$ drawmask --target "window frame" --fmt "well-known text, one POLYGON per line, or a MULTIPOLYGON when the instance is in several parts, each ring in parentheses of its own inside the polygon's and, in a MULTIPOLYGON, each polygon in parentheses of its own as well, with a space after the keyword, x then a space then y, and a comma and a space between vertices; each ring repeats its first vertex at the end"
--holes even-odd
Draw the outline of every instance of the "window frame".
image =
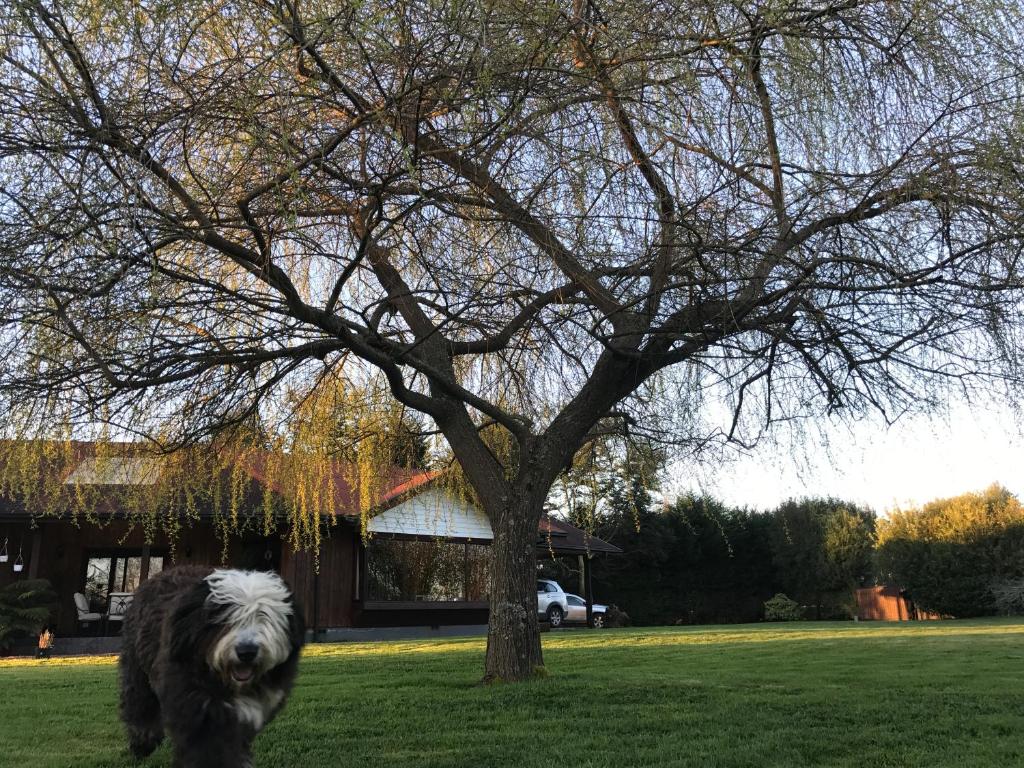
POLYGON ((133 558, 140 558, 143 562, 140 568, 140 586, 145 580, 141 578, 142 571, 149 577, 149 568, 145 561, 155 558, 163 558, 162 570, 170 567, 170 548, 159 548, 153 549, 146 546, 140 547, 109 547, 87 548, 83 549, 83 556, 78 583, 79 590, 88 595, 86 588, 88 583, 89 565, 91 560, 107 559, 111 561, 106 586, 106 598, 109 602, 109 595, 113 592, 120 592, 124 589, 114 589, 117 578, 117 574, 121 567, 121 561, 127 561, 133 558))
POLYGON ((361 601, 365 610, 474 610, 489 608, 489 600, 461 600, 439 601, 415 600, 392 600, 370 599, 370 588, 371 576, 369 566, 370 556, 369 549, 375 541, 415 541, 434 544, 439 543, 463 544, 462 569, 462 596, 468 595, 470 571, 469 545, 491 547, 492 541, 484 539, 437 537, 417 535, 386 533, 376 533, 370 540, 359 544, 357 568, 362 576, 359 580, 357 601, 361 601))

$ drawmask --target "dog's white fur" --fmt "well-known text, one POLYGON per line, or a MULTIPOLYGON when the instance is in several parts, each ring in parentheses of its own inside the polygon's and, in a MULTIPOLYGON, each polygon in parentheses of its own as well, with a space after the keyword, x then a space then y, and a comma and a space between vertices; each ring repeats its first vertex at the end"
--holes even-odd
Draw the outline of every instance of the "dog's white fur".
MULTIPOLYGON (((220 569, 205 577, 209 588, 208 604, 218 607, 228 628, 210 650, 210 666, 228 679, 231 668, 241 663, 236 654, 236 647, 241 643, 254 643, 259 649, 254 665, 255 671, 253 680, 257 680, 262 674, 282 663, 290 655, 289 621, 293 608, 288 588, 277 573, 220 569)), ((266 702, 241 696, 235 701, 239 718, 251 721, 257 730, 261 727, 266 716, 280 701, 266 702)))
POLYGON ((236 698, 231 705, 239 721, 247 724, 255 731, 261 730, 269 713, 275 710, 284 698, 283 691, 273 689, 265 692, 259 697, 247 696, 243 695, 236 698))

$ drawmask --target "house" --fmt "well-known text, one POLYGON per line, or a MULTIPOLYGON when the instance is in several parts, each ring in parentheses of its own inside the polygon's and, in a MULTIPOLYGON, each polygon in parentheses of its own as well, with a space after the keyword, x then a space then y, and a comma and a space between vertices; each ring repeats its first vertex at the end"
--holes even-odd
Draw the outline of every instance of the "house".
MULTIPOLYGON (((229 532, 213 509, 200 505, 173 538, 160 526, 150 526, 121 507, 126 503, 108 489, 132 486, 142 490, 159 475, 159 460, 128 456, 100 458, 89 444, 79 444, 70 470, 60 485, 64 493, 92 492, 96 501, 88 519, 62 512, 59 499, 49 505, 56 514, 35 516, 9 494, 0 494, 0 546, 6 543, 10 558, 0 564, 0 587, 18 578, 48 578, 61 600, 56 621, 58 634, 69 636, 80 630, 74 594, 84 594, 92 612, 104 613, 117 593, 131 593, 152 574, 176 564, 224 564, 239 568, 277 570, 289 582, 305 612, 307 626, 318 631, 355 627, 429 626, 487 623, 488 548, 493 535, 486 514, 442 487, 436 474, 394 468, 384 477, 367 517, 368 536, 363 536, 358 500, 361 492, 342 464, 332 464, 333 513, 322 518, 320 548, 315 553, 291 546, 284 521, 271 520, 269 535, 259 507, 266 493, 282 496, 288 493, 272 479, 263 460, 242 462, 243 502, 237 531, 229 532)), ((540 557, 578 556, 584 571, 592 554, 619 552, 617 548, 559 519, 544 518, 538 531, 537 549, 540 557)))

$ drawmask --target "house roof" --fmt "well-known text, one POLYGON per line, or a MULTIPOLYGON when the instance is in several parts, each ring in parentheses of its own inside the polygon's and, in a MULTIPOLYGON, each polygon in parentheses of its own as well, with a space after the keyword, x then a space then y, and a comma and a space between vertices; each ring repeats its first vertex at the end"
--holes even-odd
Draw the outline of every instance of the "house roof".
MULTIPOLYGON (((94 444, 77 442, 72 445, 73 468, 64 470, 66 477, 62 484, 117 485, 154 485, 159 459, 132 456, 132 444, 120 444, 126 455, 98 460, 94 444)), ((371 514, 375 514, 430 488, 441 473, 394 466, 384 471, 384 475, 367 491, 370 501, 371 514)), ((621 549, 562 520, 546 515, 539 523, 538 548, 561 554, 592 553, 619 553, 621 549)), ((338 460, 329 464, 330 481, 333 488, 335 516, 354 520, 360 517, 360 501, 364 489, 360 487, 359 472, 351 465, 338 460)), ((269 471, 272 454, 259 452, 246 455, 239 465, 251 479, 251 487, 246 489, 245 496, 256 506, 265 487, 281 497, 289 497, 290 491, 282 482, 285 473, 269 471)), ((0 496, 0 518, 23 518, 32 516, 18 499, 0 496)), ((95 510, 102 515, 118 516, 126 512, 119 508, 116 494, 101 500, 104 508, 95 510)), ((211 515, 213 510, 200 508, 200 515, 211 515)))
MULTIPOLYGON (((393 466, 383 471, 383 477, 376 478, 372 488, 366 489, 372 511, 379 511, 408 496, 428 487, 441 473, 393 466)), ((361 486, 360 474, 356 467, 346 462, 334 460, 329 464, 329 479, 334 491, 334 514, 349 517, 358 517, 360 513, 360 499, 364 490, 361 486)), ((283 483, 283 473, 268 471, 268 465, 273 457, 268 453, 256 453, 245 456, 241 465, 254 481, 262 487, 266 487, 279 496, 288 497, 291 492, 283 483)))
POLYGON ((565 521, 547 515, 540 521, 540 541, 538 546, 545 547, 549 546, 557 554, 613 553, 622 553, 621 549, 565 521))

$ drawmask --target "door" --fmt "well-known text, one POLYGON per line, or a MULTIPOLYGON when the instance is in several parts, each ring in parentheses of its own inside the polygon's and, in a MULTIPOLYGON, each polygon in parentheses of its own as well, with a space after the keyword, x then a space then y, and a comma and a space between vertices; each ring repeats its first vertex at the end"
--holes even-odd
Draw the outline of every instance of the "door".
POLYGON ((567 594, 568 612, 564 620, 574 622, 586 622, 586 604, 583 599, 575 595, 567 594))
POLYGON ((254 537, 244 539, 241 546, 236 567, 244 570, 265 571, 272 571, 279 572, 281 563, 281 538, 273 535, 266 537, 254 537))

